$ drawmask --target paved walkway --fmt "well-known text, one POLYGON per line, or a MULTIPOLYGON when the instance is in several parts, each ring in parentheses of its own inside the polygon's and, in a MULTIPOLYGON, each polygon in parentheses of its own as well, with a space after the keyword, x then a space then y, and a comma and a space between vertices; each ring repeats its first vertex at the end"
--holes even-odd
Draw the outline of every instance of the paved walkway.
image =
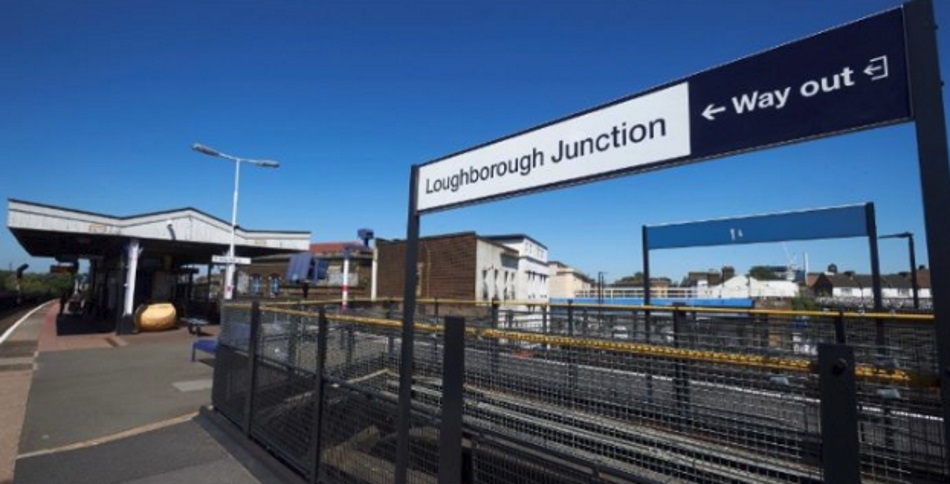
POLYGON ((17 318, 17 323, 1 335, 0 346, 0 390, 0 428, 0 483, 6 484, 13 481, 15 464, 22 427, 26 411, 39 335, 48 312, 48 305, 43 305, 17 318))
POLYGON ((57 335, 57 318, 62 330, 64 319, 58 317, 58 304, 52 301, 23 318, 0 344, 0 455, 0 484, 69 482, 110 483, 134 482, 245 483, 278 481, 265 467, 234 450, 235 444, 197 415, 200 408, 209 405, 214 361, 190 362, 190 354, 193 338, 184 327, 170 332, 120 336, 109 333, 57 335))

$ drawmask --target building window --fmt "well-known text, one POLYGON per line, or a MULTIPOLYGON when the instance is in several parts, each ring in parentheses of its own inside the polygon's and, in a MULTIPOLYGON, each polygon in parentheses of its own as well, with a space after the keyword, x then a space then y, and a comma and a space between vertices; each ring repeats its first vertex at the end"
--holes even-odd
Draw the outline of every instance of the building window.
POLYGON ((261 276, 258 274, 252 274, 250 278, 250 290, 253 295, 260 295, 261 289, 261 276))
POLYGON ((275 297, 279 294, 280 286, 280 277, 272 274, 269 278, 269 287, 271 296, 275 297))

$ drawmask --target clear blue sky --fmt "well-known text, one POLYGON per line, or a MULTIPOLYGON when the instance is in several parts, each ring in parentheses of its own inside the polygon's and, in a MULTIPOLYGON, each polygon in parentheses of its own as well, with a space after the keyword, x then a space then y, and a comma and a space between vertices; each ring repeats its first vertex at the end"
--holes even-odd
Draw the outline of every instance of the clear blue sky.
MULTIPOLYGON (((279 159, 280 170, 242 169, 239 224, 250 229, 311 230, 315 241, 354 239, 357 228, 372 227, 381 238, 404 238, 410 166, 636 92, 898 5, 895 0, 701 1, 412 1, 218 1, 182 2, 113 0, 95 2, 5 1, 0 18, 0 196, 122 216, 190 206, 229 219, 234 165, 189 151, 191 143, 200 142, 237 156, 279 159)), ((422 235, 473 230, 483 234, 526 233, 548 246, 551 256, 593 274, 606 270, 608 281, 641 269, 640 225, 754 214, 872 201, 877 205, 879 233, 910 230, 918 234, 919 261, 927 262, 913 126, 907 124, 429 215, 422 219, 422 235)), ((755 264, 785 264, 782 244, 657 251, 653 259, 653 274, 680 278, 688 271, 732 264, 742 271, 755 264)), ((813 270, 834 262, 842 269, 869 270, 867 242, 861 238, 840 241, 788 243, 799 264, 807 251, 813 270)), ((4 268, 26 261, 41 270, 51 261, 30 259, 6 229, 0 232, 0 263, 4 268)), ((882 241, 883 270, 906 270, 905 245, 882 241)), ((943 72, 950 70, 950 28, 939 30, 943 72)), ((950 3, 936 2, 938 24, 950 27, 950 3)))

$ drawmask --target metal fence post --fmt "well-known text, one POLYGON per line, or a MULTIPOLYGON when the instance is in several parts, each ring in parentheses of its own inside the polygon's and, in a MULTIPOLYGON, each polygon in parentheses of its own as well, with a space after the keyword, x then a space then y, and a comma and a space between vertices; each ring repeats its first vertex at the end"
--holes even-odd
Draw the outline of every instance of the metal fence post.
POLYGON ((854 351, 852 347, 845 345, 823 343, 818 345, 820 404, 821 411, 822 457, 825 482, 836 483, 845 483, 860 482, 860 467, 858 437, 857 406, 854 357, 854 351))
MULTIPOLYGON (((647 358, 645 362, 645 382, 647 402, 651 405, 654 403, 654 384, 653 380, 654 366, 652 358, 647 358)), ((644 340, 646 344, 650 345, 651 343, 652 332, 651 311, 645 308, 643 314, 644 340)), ((655 409, 651 408, 652 412, 655 409)))
POLYGON ((252 418, 254 394, 256 385, 258 344, 261 319, 260 302, 254 301, 251 308, 250 326, 248 348, 248 388, 247 397, 245 401, 243 428, 245 435, 249 437, 251 433, 252 418))
POLYGON ((549 331, 548 330, 548 308, 547 306, 543 306, 541 307, 542 317, 542 333, 546 335, 549 331))
POLYGON ((846 344, 846 335, 844 323, 844 312, 839 310, 838 314, 836 316, 834 321, 835 337, 835 342, 838 344, 846 344))
POLYGON ((289 320, 290 327, 288 332, 287 351, 287 358, 288 382, 293 374, 296 367, 298 348, 298 341, 303 333, 303 316, 296 315, 290 317, 289 320))
POLYGON ((317 355, 315 373, 314 406, 312 421, 313 425, 311 432, 310 453, 313 465, 311 470, 310 479, 311 484, 319 482, 320 459, 323 416, 323 409, 325 397, 324 392, 324 371, 326 358, 328 334, 328 324, 324 306, 320 305, 318 312, 317 355))
POLYGON ((569 336, 573 336, 574 334, 573 301, 572 299, 568 300, 567 317, 567 331, 569 336))
MULTIPOLYGON (((570 401, 570 405, 574 407, 576 403, 576 399, 578 379, 578 374, 577 349, 568 349, 568 393, 570 401)), ((573 300, 568 300, 568 336, 573 338, 575 335, 575 326, 573 300)))
POLYGON ((410 444, 411 440, 410 432, 411 428, 414 375, 414 358, 416 303, 416 292, 418 288, 418 265, 420 216, 417 209, 417 190, 419 174, 419 165, 413 165, 411 173, 407 226, 403 306, 399 376, 399 402, 397 420, 397 438, 394 480, 395 484, 406 484, 411 454, 410 444))
MULTIPOLYGON (((678 430, 682 431, 688 418, 690 401, 688 375, 685 369, 686 361, 681 359, 674 360, 674 399, 676 403, 676 412, 679 418, 677 426, 678 430)), ((682 348, 681 341, 683 337, 683 321, 685 314, 679 304, 675 304, 673 310, 673 344, 674 348, 682 348)))
MULTIPOLYGON (((491 378, 493 379, 498 375, 499 357, 499 349, 500 343, 498 338, 492 338, 490 344, 490 366, 491 378)), ((494 330, 498 328, 499 303, 497 298, 493 298, 491 304, 490 312, 491 310, 490 328, 494 330)))
POLYGON ((352 324, 349 324, 346 329, 346 363, 348 364, 353 362, 353 358, 355 345, 355 333, 353 329, 352 324))
MULTIPOLYGON (((943 452, 950 452, 950 322, 945 305, 950 298, 950 285, 946 275, 950 266, 950 255, 946 250, 950 236, 950 229, 945 222, 950 200, 947 136, 943 97, 943 82, 941 77, 933 2, 929 0, 916 0, 903 5, 912 108, 914 117, 926 234, 926 242, 932 277, 931 286, 939 376, 943 423, 943 452)), ((946 459, 944 471, 950 470, 950 459, 946 459)))
POLYGON ((464 367, 465 351, 465 319, 457 316, 446 316, 444 320, 444 344, 442 377, 442 418, 440 431, 439 466, 439 474, 438 483, 443 484, 456 484, 462 481, 462 444, 464 367))
MULTIPOLYGON (((387 338, 387 351, 389 355, 393 355, 395 351, 395 337, 391 331, 387 338)), ((395 302, 391 297, 387 304, 387 308, 385 316, 387 320, 393 320, 395 302)))
POLYGON ((639 340, 639 335, 643 334, 639 330, 640 323, 638 313, 635 309, 631 311, 631 322, 629 336, 631 340, 635 341, 639 340))

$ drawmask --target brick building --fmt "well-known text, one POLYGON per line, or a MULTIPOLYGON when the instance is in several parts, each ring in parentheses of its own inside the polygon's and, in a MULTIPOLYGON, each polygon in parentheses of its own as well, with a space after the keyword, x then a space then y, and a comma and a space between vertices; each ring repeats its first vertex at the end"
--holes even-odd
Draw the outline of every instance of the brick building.
MULTIPOLYGON (((510 300, 547 299, 547 248, 525 235, 479 236, 474 231, 420 238, 417 266, 417 282, 416 295, 420 298, 439 298, 469 300, 510 300)), ((378 296, 400 298, 404 296, 406 241, 377 239, 378 261, 378 296)))
MULTIPOLYGON (((326 261, 327 278, 308 285, 308 299, 333 299, 341 297, 345 249, 350 248, 349 278, 348 276, 349 297, 359 299, 371 297, 373 249, 364 246, 362 242, 330 242, 310 244, 310 251, 315 259, 326 261)), ((237 290, 239 294, 256 296, 291 297, 303 297, 303 282, 287 280, 288 268, 292 254, 254 258, 251 265, 239 267, 237 290)))

